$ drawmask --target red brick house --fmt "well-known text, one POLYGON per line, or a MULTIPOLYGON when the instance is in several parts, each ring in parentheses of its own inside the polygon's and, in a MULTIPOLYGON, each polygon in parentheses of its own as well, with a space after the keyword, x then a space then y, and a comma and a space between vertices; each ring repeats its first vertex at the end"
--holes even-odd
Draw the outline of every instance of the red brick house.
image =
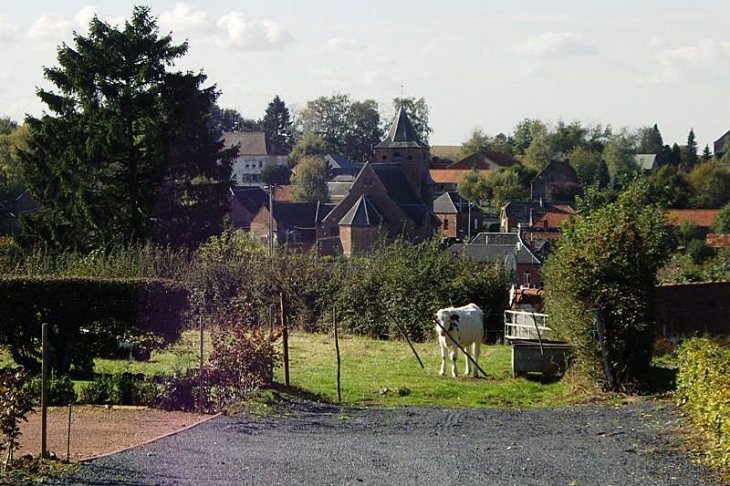
POLYGON ((483 228, 484 214, 477 204, 472 204, 470 209, 469 202, 462 198, 457 193, 451 192, 446 192, 434 200, 433 207, 435 215, 441 220, 441 236, 445 239, 464 239, 477 234, 483 228))
POLYGON ((531 199, 534 201, 544 200, 549 201, 566 201, 573 200, 575 195, 579 193, 581 188, 580 180, 576 172, 570 164, 566 161, 553 160, 531 181, 531 199))
MULTIPOLYGON (((442 224, 433 212, 433 182, 429 174, 430 156, 428 147, 420 141, 404 109, 399 109, 392 126, 386 138, 374 148, 375 161, 367 163, 362 167, 349 189, 336 204, 319 204, 317 208, 300 206, 274 204, 274 228, 275 236, 280 245, 284 243, 284 237, 296 232, 302 242, 306 241, 310 247, 316 243, 318 249, 322 254, 343 253, 347 255, 368 253, 378 241, 387 241, 399 237, 418 242, 432 236, 442 224)), ((268 206, 261 210, 251 225, 251 231, 265 239, 268 234, 268 206)))

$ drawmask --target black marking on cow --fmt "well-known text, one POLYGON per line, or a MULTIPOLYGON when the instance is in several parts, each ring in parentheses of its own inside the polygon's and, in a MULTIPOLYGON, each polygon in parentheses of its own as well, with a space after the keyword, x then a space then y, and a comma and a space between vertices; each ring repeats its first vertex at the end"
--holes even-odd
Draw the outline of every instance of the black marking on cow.
POLYGON ((457 323, 459 322, 460 318, 458 314, 452 314, 450 317, 450 321, 456 321, 457 323))

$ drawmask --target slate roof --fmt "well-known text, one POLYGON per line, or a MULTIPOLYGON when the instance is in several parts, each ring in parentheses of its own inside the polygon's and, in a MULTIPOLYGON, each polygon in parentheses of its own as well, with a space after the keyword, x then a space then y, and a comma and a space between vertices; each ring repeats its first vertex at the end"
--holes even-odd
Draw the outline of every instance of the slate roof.
POLYGON ((362 168, 342 155, 334 154, 327 154, 324 158, 328 165, 333 176, 340 176, 345 175, 356 176, 362 168))
POLYGON ((328 181, 327 184, 329 194, 332 199, 340 198, 344 198, 349 192, 353 184, 353 181, 328 181))
POLYGON ((381 214, 367 196, 362 195, 358 200, 346 214, 339 223, 340 225, 353 226, 378 226, 381 222, 383 218, 381 214))
POLYGON ((399 163, 375 163, 371 165, 378 178, 384 185, 389 196, 401 209, 405 211, 412 220, 419 225, 423 223, 430 212, 425 204, 414 191, 401 167, 399 163))
POLYGON ((640 168, 647 171, 656 169, 657 167, 656 158, 656 154, 638 154, 633 157, 640 168))
POLYGON ((232 196, 236 198, 244 207, 247 210, 252 213, 256 213, 262 206, 267 205, 268 207, 268 194, 261 188, 257 186, 235 186, 231 188, 232 196))
POLYGON ((724 134, 717 140, 715 141, 713 145, 714 147, 714 151, 713 151, 715 155, 722 154, 723 152, 724 146, 727 140, 730 139, 730 130, 724 134))
POLYGON ((238 144, 240 145, 238 156, 286 155, 286 152, 281 149, 271 142, 265 132, 226 132, 222 134, 221 138, 224 143, 225 148, 230 148, 238 144))
POLYGON ((478 262, 487 263, 504 263, 510 255, 514 255, 518 264, 535 265, 540 265, 541 263, 530 251, 526 246, 522 245, 518 250, 515 244, 490 244, 486 245, 474 244, 464 244, 458 243, 451 246, 448 251, 471 258, 478 262))
POLYGON ((481 232, 472 238, 471 244, 480 245, 511 245, 515 246, 520 241, 517 233, 484 232, 481 232))
POLYGON ((560 202, 560 203, 544 201, 510 201, 504 207, 504 213, 509 219, 524 223, 529 223, 530 217, 530 212, 532 209, 532 215, 533 223, 538 220, 544 215, 548 213, 563 214, 568 214, 572 215, 576 214, 573 208, 573 203, 560 202))
POLYGON ((513 166, 519 163, 519 162, 510 156, 499 152, 487 151, 474 153, 448 166, 447 169, 471 169, 475 167, 482 170, 491 170, 513 166))
POLYGON ((386 137, 375 147, 382 148, 424 147, 427 146, 421 142, 414 128, 403 107, 399 107, 394 119, 394 121, 386 137))
POLYGON ((300 229, 308 229, 313 230, 334 207, 336 205, 330 204, 318 203, 304 203, 282 202, 275 201, 273 205, 273 217, 279 225, 286 227, 300 229))
MULTIPOLYGON (((468 211, 468 202, 456 193, 454 192, 445 192, 435 199, 433 205, 434 213, 441 214, 456 214, 460 213, 462 208, 465 208, 464 211, 468 211)), ((476 208, 472 209, 476 211, 476 208)))

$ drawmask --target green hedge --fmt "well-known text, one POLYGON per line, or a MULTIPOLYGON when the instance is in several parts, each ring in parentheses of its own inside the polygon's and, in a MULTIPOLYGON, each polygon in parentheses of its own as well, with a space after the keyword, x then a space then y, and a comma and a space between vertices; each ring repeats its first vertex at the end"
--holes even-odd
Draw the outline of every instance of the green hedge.
POLYGON ((81 277, 68 277, 24 276, 20 277, 0 277, 0 345, 6 345, 16 362, 32 372, 40 371, 41 348, 40 344, 42 323, 48 323, 51 358, 51 368, 61 374, 67 373, 72 364, 79 369, 90 371, 94 357, 100 353, 105 342, 115 346, 117 339, 139 339, 164 344, 176 341, 182 330, 188 308, 188 292, 185 286, 175 281, 159 279, 100 279, 81 277))
POLYGON ((712 447, 708 457, 711 464, 730 471, 730 373, 730 350, 727 346, 705 338, 695 338, 686 341, 680 345, 678 352, 679 356, 679 372, 677 380, 677 396, 681 405, 693 422, 702 429, 711 441, 712 447))

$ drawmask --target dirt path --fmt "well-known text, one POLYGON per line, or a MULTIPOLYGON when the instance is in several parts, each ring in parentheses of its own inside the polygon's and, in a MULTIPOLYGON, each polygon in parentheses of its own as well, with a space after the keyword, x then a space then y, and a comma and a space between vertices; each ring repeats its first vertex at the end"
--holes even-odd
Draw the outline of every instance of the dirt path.
POLYGON ((550 409, 352 409, 320 408, 294 412, 285 417, 270 419, 223 416, 151 444, 89 462, 55 484, 191 484, 320 485, 324 484, 423 485, 475 484, 504 485, 710 485, 721 484, 708 470, 692 462, 682 446, 676 429, 681 420, 672 404, 659 402, 639 402, 615 406, 581 406, 550 409))
MULTIPOLYGON (((72 462, 138 445, 153 439, 199 422, 210 416, 180 412, 170 412, 139 407, 73 406, 72 411, 71 440, 70 457, 72 462)), ((48 422, 47 449, 61 458, 66 459, 68 427, 68 407, 53 407, 49 409, 48 422)), ((29 421, 21 425, 20 449, 18 455, 28 454, 39 455, 41 446, 41 419, 40 412, 28 415, 29 421)))

